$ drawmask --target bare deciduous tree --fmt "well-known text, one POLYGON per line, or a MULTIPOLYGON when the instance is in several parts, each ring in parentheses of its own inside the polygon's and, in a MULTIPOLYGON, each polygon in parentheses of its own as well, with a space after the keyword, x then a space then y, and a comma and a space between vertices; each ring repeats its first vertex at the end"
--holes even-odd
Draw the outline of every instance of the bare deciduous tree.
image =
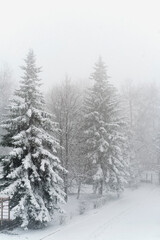
POLYGON ((61 146, 59 153, 59 158, 61 159, 63 166, 67 171, 68 169, 68 173, 63 175, 64 183, 64 190, 66 194, 66 199, 67 201, 69 182, 69 177, 71 166, 74 160, 75 154, 77 150, 76 142, 75 140, 77 132, 77 125, 81 106, 80 102, 80 94, 76 88, 72 85, 68 77, 66 77, 66 78, 62 85, 58 87, 53 88, 52 92, 50 95, 50 99, 49 108, 55 116, 55 118, 59 125, 60 130, 59 135, 60 146, 61 146))

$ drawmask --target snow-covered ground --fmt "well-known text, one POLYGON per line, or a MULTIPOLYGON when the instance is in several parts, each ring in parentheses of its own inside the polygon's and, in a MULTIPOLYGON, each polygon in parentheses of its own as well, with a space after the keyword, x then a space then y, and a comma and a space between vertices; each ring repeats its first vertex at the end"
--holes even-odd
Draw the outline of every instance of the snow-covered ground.
POLYGON ((120 198, 115 201, 110 201, 104 206, 98 209, 91 210, 87 212, 83 215, 80 215, 71 219, 70 222, 63 226, 55 226, 57 227, 50 226, 44 230, 34 231, 26 231, 26 232, 18 230, 13 232, 18 235, 9 235, 2 233, 0 235, 0 240, 44 240, 112 240, 156 240, 160 239, 160 187, 158 186, 144 184, 136 190, 127 189, 120 198))

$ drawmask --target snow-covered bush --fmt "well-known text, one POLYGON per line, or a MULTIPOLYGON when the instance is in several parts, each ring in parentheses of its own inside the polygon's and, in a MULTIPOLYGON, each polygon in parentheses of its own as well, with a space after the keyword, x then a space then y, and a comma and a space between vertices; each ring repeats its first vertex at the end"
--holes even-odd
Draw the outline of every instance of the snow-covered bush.
POLYGON ((80 202, 79 209, 79 214, 81 215, 85 213, 87 209, 87 203, 85 201, 81 201, 83 202, 80 202))
POLYGON ((105 195, 104 197, 99 198, 93 201, 93 207, 94 209, 99 208, 106 204, 106 203, 108 199, 105 195))
POLYGON ((61 213, 63 214, 60 214, 59 219, 59 224, 62 225, 66 223, 67 221, 67 215, 65 213, 61 213))

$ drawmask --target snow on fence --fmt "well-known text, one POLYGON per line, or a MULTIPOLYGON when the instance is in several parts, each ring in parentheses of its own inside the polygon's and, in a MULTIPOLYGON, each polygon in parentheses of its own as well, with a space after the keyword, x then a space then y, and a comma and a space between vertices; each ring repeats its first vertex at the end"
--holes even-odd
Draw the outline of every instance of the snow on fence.
POLYGON ((160 178, 159 171, 143 171, 141 174, 141 180, 140 178, 141 182, 144 182, 156 184, 160 184, 160 178))
POLYGON ((9 206, 10 202, 10 198, 8 197, 0 197, 0 221, 2 226, 4 220, 5 221, 10 221, 10 208, 9 206))

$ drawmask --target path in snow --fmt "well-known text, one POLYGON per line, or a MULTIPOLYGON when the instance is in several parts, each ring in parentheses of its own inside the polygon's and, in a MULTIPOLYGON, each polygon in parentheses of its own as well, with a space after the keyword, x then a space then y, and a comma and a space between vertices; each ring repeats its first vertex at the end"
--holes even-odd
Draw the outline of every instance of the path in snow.
POLYGON ((139 188, 135 190, 126 190, 122 197, 119 199, 109 203, 101 208, 89 212, 85 215, 76 217, 69 223, 67 225, 56 228, 48 228, 44 230, 37 231, 19 232, 19 235, 15 236, 0 234, 0 240, 68 240, 160 240, 160 187, 152 185, 144 185, 139 188))
POLYGON ((79 219, 74 223, 70 224, 54 234, 44 239, 47 240, 156 240, 160 239, 160 188, 156 187, 149 185, 151 186, 143 186, 136 190, 132 191, 127 191, 121 199, 113 202, 101 208, 96 211, 91 212, 88 216, 84 216, 80 219, 79 219))

